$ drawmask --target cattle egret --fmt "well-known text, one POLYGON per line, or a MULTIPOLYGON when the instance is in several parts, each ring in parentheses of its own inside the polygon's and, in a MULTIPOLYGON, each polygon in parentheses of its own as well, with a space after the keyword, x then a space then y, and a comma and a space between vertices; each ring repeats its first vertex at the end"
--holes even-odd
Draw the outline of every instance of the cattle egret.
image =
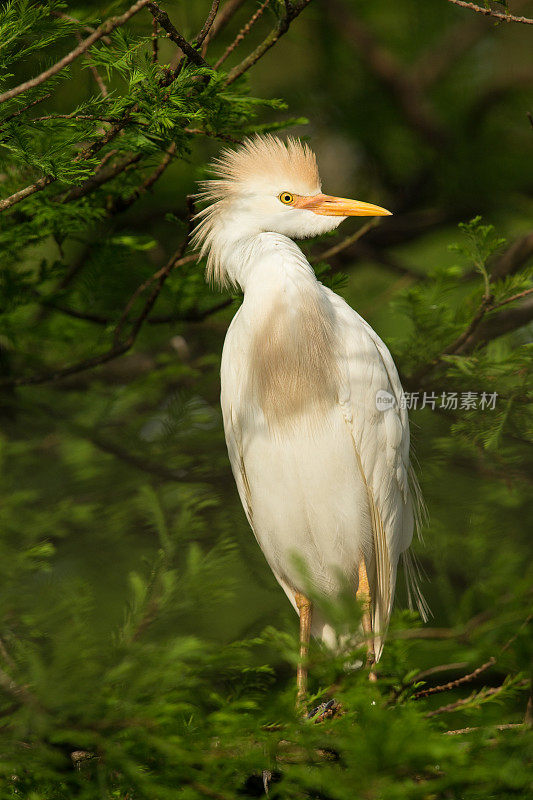
POLYGON ((300 618, 300 662, 297 675, 298 698, 305 697, 307 677, 306 662, 310 633, 335 648, 338 644, 335 632, 306 596, 306 579, 316 593, 332 597, 347 582, 364 605, 363 624, 370 666, 379 658, 391 611, 399 554, 407 555, 407 573, 421 602, 411 559, 405 549, 410 545, 418 506, 418 488, 409 464, 409 427, 398 374, 388 349, 369 325, 344 300, 318 281, 307 259, 292 240, 332 232, 347 216, 385 216, 391 212, 371 204, 323 194, 315 156, 309 147, 290 137, 286 142, 270 135, 253 137, 234 150, 226 150, 212 165, 214 179, 203 181, 200 197, 210 204, 200 212, 194 242, 207 257, 207 277, 222 286, 240 286, 245 297, 228 330, 223 349, 221 372, 221 403, 229 458, 246 516, 269 565, 300 618), (299 561, 305 563, 308 575, 304 578, 299 561))

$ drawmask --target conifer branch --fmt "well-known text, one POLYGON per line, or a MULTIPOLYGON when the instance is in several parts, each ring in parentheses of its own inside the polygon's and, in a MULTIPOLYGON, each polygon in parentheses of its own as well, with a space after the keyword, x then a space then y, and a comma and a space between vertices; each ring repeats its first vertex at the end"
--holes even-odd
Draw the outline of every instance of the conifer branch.
POLYGON ((17 96, 24 92, 37 86, 43 83, 68 66, 75 60, 84 53, 94 44, 105 35, 111 33, 114 29, 123 25, 133 16, 143 8, 149 4, 149 0, 137 0, 124 14, 109 19, 103 23, 88 37, 69 53, 49 68, 38 75, 11 89, 0 95, 0 104, 17 96))
POLYGON ((511 14, 496 11, 486 7, 482 7, 463 0, 446 0, 449 2, 457 6, 468 9, 484 16, 489 16, 504 22, 513 22, 531 25, 533 25, 533 19, 528 18, 521 16, 515 16, 511 14))

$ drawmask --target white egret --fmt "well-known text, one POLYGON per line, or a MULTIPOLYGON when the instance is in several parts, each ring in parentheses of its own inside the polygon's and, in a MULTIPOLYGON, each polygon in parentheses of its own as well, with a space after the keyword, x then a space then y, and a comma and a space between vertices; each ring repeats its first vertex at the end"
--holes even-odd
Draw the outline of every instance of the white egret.
MULTIPOLYGON (((237 285, 244 291, 244 300, 228 330, 223 349, 221 375, 221 402, 229 457, 244 511, 273 573, 300 616, 300 664, 297 677, 299 698, 305 695, 307 676, 305 663, 310 633, 335 646, 335 633, 305 596, 305 582, 293 554, 305 562, 314 590, 327 596, 336 595, 344 579, 364 602, 363 629, 367 639, 369 664, 379 658, 391 611, 399 557, 411 543, 419 494, 409 466, 409 430, 407 414, 400 401, 402 389, 391 354, 375 332, 345 301, 317 280, 312 268, 293 239, 314 236, 334 230, 348 216, 379 216, 391 213, 375 205, 323 194, 315 157, 309 147, 294 139, 283 141, 270 135, 247 139, 238 149, 225 151, 212 165, 214 179, 203 181, 201 197, 210 204, 200 212, 195 242, 207 258, 207 277, 222 285, 237 285)), ((408 572, 420 599, 409 557, 408 572)))

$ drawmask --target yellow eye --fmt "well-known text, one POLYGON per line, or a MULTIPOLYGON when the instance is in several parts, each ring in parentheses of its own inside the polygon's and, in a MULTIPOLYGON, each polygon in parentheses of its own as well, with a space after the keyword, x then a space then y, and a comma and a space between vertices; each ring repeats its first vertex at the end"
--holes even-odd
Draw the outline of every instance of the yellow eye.
POLYGON ((292 204, 294 200, 294 197, 291 193, 287 192, 283 192, 279 195, 279 199, 282 203, 287 204, 292 204))

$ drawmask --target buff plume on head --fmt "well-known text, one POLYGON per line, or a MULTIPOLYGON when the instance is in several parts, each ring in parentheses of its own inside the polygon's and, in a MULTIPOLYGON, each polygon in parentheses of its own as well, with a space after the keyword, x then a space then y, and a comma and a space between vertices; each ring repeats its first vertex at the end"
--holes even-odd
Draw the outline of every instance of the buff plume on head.
POLYGON ((201 256, 207 255, 207 278, 222 285, 239 281, 229 264, 243 246, 258 234, 270 232, 296 239, 319 235, 335 229, 347 215, 369 216, 389 214, 385 209, 369 204, 322 194, 316 158, 309 146, 293 138, 283 140, 268 134, 246 139, 236 150, 226 149, 210 166, 214 178, 200 182, 199 199, 210 203, 197 216, 198 223, 192 243, 200 249, 201 256))

